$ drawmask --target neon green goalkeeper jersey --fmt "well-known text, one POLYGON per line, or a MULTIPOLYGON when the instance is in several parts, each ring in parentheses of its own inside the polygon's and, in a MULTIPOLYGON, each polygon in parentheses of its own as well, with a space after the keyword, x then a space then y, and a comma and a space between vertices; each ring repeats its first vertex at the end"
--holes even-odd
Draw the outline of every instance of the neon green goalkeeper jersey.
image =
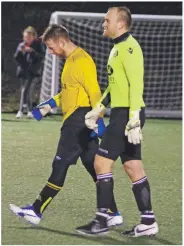
POLYGON ((144 63, 142 51, 140 46, 136 39, 132 37, 129 33, 126 33, 113 40, 114 42, 114 46, 111 51, 109 57, 107 66, 108 76, 108 80, 109 84, 106 90, 103 95, 101 102, 105 101, 105 99, 108 95, 109 92, 110 94, 111 108, 120 107, 130 107, 130 110, 136 110, 146 106, 145 105, 143 99, 143 94, 144 82, 143 78, 144 74, 144 63))

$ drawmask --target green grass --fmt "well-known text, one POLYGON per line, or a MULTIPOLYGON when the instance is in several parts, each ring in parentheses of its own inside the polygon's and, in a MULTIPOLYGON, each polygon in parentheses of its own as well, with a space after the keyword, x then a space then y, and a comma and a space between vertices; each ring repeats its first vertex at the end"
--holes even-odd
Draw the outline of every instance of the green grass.
POLYGON ((125 223, 124 227, 116 229, 112 229, 107 237, 94 237, 86 238, 75 233, 75 227, 87 222, 94 216, 96 201, 95 187, 90 177, 83 167, 80 161, 69 169, 68 175, 64 187, 45 212, 43 220, 37 228, 24 223, 17 218, 9 211, 8 204, 13 202, 17 205, 25 205, 31 203, 45 184, 50 173, 52 160, 55 154, 58 139, 61 125, 60 117, 48 117, 40 122, 25 119, 21 120, 15 120, 15 115, 2 114, 2 244, 11 245, 90 245, 153 245, 157 244, 174 245, 182 245, 182 126, 181 121, 161 120, 148 120, 144 128, 143 157, 144 164, 151 186, 153 208, 156 214, 160 229, 160 232, 156 239, 142 238, 135 239, 120 236, 121 229, 129 227, 139 222, 139 215, 131 189, 131 183, 125 174, 122 170, 122 166, 119 159, 114 167, 115 190, 115 194, 118 206, 121 213, 124 217, 125 223))

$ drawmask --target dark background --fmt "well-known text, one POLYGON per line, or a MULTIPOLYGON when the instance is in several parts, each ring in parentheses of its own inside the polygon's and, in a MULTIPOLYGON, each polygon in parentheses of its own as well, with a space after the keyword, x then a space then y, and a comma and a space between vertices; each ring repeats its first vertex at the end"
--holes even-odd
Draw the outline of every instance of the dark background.
POLYGON ((2 6, 2 75, 2 110, 5 111, 15 110, 17 107, 17 98, 19 94, 19 82, 15 76, 16 65, 12 58, 18 44, 21 40, 22 36, 22 32, 29 24, 35 27, 40 36, 48 25, 51 14, 55 11, 87 12, 105 13, 109 7, 114 6, 126 6, 131 9, 132 14, 141 14, 164 15, 182 15, 182 2, 113 2, 103 2, 1 2, 2 6), (9 107, 8 101, 11 101, 11 107, 9 107), (11 108, 13 104, 15 108, 11 108), (13 93, 15 96, 11 97, 13 93))

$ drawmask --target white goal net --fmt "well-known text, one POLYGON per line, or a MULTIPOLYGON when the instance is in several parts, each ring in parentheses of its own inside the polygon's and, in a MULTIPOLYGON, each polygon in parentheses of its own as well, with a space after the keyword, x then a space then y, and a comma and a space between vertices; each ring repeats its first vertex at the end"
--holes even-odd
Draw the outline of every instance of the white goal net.
MULTIPOLYGON (((136 38, 142 47, 145 61, 145 72, 144 79, 145 83, 144 98, 147 107, 146 110, 146 115, 149 117, 163 117, 182 118, 182 18, 175 16, 138 15, 132 15, 133 19, 133 23, 131 31, 132 35, 136 38)), ((110 51, 113 45, 112 41, 103 37, 102 34, 102 26, 104 14, 90 13, 58 12, 54 12, 51 17, 50 22, 64 25, 69 30, 70 36, 73 42, 86 50, 93 58, 97 67, 98 79, 102 92, 104 91, 108 84, 107 76, 106 65, 110 51)), ((56 94, 62 89, 60 83, 60 77, 65 61, 49 54, 46 51, 42 80, 42 84, 40 98, 41 101, 45 100, 56 94)))

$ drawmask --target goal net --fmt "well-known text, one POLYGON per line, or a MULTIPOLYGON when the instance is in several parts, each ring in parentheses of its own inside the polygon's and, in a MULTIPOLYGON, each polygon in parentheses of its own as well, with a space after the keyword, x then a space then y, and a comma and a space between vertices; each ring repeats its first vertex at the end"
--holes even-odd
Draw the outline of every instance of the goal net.
MULTIPOLYGON (((182 18, 175 16, 138 15, 132 15, 133 19, 133 23, 131 31, 132 35, 138 40, 143 50, 145 65, 145 70, 144 79, 145 83, 144 88, 144 98, 146 105, 146 115, 149 117, 182 118, 182 18)), ((108 83, 106 65, 110 51, 113 46, 112 41, 102 36, 102 26, 104 14, 90 13, 58 12, 54 12, 51 16, 50 23, 55 23, 64 25, 69 30, 70 36, 73 42, 86 50, 93 58, 97 67, 98 79, 102 92, 104 91, 108 83)), ((46 51, 40 97, 41 101, 45 100, 56 94, 62 89, 60 83, 60 77, 65 61, 49 54, 46 51)))

